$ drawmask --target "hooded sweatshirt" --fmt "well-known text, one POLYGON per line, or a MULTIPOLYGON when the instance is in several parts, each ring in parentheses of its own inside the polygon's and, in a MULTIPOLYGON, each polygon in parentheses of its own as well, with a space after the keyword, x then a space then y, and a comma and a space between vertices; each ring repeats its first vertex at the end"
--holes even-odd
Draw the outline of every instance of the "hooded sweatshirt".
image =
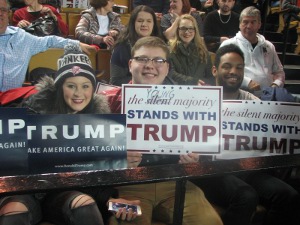
POLYGON ((279 59, 274 45, 270 42, 265 39, 263 35, 257 34, 258 41, 257 45, 253 48, 252 44, 245 38, 243 36, 239 30, 236 36, 230 39, 223 42, 220 47, 231 44, 234 44, 240 47, 244 54, 245 61, 244 79, 241 88, 247 88, 251 80, 253 80, 260 84, 261 88, 271 86, 273 83, 280 87, 283 87, 285 80, 285 74, 283 70, 283 67, 279 59))

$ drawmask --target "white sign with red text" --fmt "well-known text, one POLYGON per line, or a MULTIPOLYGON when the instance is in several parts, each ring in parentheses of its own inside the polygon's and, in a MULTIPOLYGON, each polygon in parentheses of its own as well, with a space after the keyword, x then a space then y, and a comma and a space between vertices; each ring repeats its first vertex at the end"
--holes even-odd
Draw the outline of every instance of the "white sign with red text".
POLYGON ((225 159, 242 158, 262 156, 282 155, 287 154, 300 154, 300 104, 298 103, 283 102, 251 101, 224 101, 222 108, 222 116, 223 120, 222 125, 222 147, 222 154, 217 156, 217 159, 225 159))
POLYGON ((205 154, 220 154, 221 126, 221 110, 222 88, 217 87, 182 86, 160 85, 139 85, 127 84, 122 86, 122 113, 126 114, 127 122, 127 151, 132 150, 152 154, 185 154, 191 152, 205 154))

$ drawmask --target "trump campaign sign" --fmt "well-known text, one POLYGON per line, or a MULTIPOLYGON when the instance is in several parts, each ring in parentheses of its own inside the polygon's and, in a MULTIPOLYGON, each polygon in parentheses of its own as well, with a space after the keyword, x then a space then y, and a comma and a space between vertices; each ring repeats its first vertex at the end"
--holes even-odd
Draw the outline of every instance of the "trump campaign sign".
POLYGON ((223 119, 222 124, 222 154, 218 155, 216 159, 227 159, 253 157, 292 154, 300 154, 300 103, 264 101, 247 101, 223 101, 222 115, 223 119))
POLYGON ((221 126, 221 110, 222 88, 218 87, 183 86, 155 85, 139 85, 127 84, 122 86, 122 113, 126 114, 127 128, 127 150, 136 151, 152 154, 184 154, 188 153, 215 154, 220 154, 221 126))

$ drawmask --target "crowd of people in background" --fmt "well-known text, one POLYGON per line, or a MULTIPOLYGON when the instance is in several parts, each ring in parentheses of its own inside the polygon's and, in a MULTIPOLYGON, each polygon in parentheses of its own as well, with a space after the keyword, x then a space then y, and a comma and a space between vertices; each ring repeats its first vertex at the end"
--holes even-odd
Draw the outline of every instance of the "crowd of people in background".
MULTIPOLYGON (((100 113, 120 113, 121 105, 121 87, 115 87, 111 90, 96 94, 95 89, 97 80, 88 56, 89 52, 108 48, 111 52, 109 84, 116 86, 124 84, 150 84, 216 86, 223 86, 223 99, 238 100, 254 100, 258 102, 264 88, 283 88, 285 83, 285 74, 274 45, 259 33, 262 25, 262 13, 257 7, 262 1, 217 0, 197 1, 184 0, 148 1, 134 0, 127 26, 122 25, 120 14, 113 12, 114 0, 89 0, 90 8, 82 11, 80 21, 76 27, 74 39, 66 39, 68 28, 55 6, 35 0, 14 1, 0 0, 0 93, 21 87, 26 78, 26 72, 31 57, 50 48, 65 48, 65 54, 58 60, 64 60, 70 63, 58 68, 54 78, 46 77, 38 81, 36 92, 19 106, 27 108, 29 113, 48 114, 100 113), (28 33, 24 29, 40 16, 50 16, 57 24, 60 34, 40 37, 28 33), (12 24, 9 25, 9 13, 13 8, 12 24), (75 66, 77 72, 72 71, 75 66)), ((160 183, 132 185, 103 189, 76 190, 46 194, 41 199, 34 195, 17 195, 0 198, 0 225, 18 224, 35 225, 45 221, 58 225, 135 224, 151 225, 152 219, 171 225, 175 198, 175 182, 168 181, 160 183), (141 205, 143 213, 141 216, 121 209, 115 214, 108 212, 107 205, 109 201, 141 205)), ((187 183, 182 223, 192 225, 250 225, 258 203, 268 209, 263 225, 296 225, 300 220, 300 195, 292 186, 269 173, 250 173, 242 177, 230 175, 215 177, 187 183), (210 203, 220 205, 227 210, 220 216, 210 203)), ((198 155, 190 153, 171 159, 177 163, 202 162, 198 155)), ((139 166, 144 156, 140 153, 128 153, 128 164, 134 167, 139 166)), ((284 6, 298 13, 300 11, 293 1, 284 1, 284 6)))

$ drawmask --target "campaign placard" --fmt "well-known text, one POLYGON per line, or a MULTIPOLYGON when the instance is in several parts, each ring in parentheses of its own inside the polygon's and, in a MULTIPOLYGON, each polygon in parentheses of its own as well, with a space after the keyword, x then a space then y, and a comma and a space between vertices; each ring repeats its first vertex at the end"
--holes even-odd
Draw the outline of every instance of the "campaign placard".
POLYGON ((9 175, 15 175, 26 174, 28 173, 27 154, 27 146, 26 123, 26 110, 19 108, 0 108, 1 117, 0 120, 0 176, 9 175))
POLYGON ((292 154, 300 154, 300 103, 261 101, 224 101, 223 104, 222 115, 223 119, 222 126, 223 131, 222 138, 222 153, 215 158, 219 159, 227 159, 253 157, 292 154))
POLYGON ((150 154, 184 154, 188 153, 215 154, 220 154, 221 126, 221 110, 222 88, 218 87, 185 86, 161 85, 137 85, 127 84, 122 86, 122 113, 126 114, 127 122, 127 149, 133 151, 137 151, 150 154))
POLYGON ((126 138, 126 119, 125 115, 107 114, 68 114, 66 115, 29 115, 27 124, 28 142, 29 168, 31 173, 59 172, 93 170, 121 169, 127 167, 126 138))

